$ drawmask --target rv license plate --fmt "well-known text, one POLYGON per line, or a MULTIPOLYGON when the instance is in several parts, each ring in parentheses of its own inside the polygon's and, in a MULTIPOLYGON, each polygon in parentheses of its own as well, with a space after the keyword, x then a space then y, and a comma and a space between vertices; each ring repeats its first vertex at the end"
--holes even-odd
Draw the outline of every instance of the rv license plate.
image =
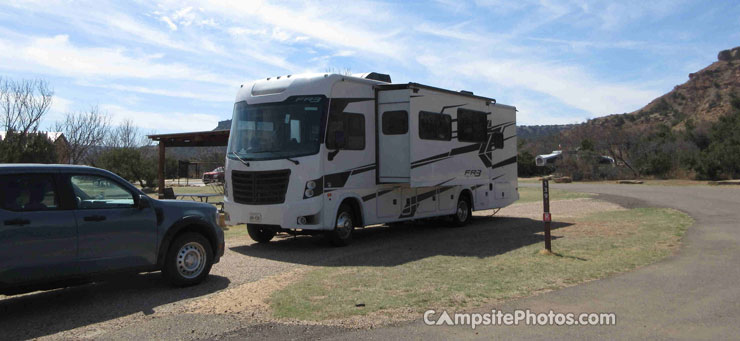
POLYGON ((261 213, 249 213, 249 222, 256 223, 262 222, 261 221, 261 213))

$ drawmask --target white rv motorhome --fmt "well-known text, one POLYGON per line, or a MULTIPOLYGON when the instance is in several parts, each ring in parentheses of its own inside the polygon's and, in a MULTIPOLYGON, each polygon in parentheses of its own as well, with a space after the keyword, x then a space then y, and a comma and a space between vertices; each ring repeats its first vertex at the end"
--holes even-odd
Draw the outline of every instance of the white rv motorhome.
POLYGON ((457 92, 414 83, 392 84, 388 75, 369 73, 353 76, 334 74, 291 75, 264 79, 242 85, 236 97, 226 163, 225 211, 229 224, 246 223, 250 237, 259 242, 268 242, 278 232, 314 233, 325 232, 334 245, 345 245, 351 241, 353 228, 369 225, 443 216, 449 216, 457 226, 469 222, 472 211, 504 207, 518 199, 517 170, 516 109, 466 91, 457 92))

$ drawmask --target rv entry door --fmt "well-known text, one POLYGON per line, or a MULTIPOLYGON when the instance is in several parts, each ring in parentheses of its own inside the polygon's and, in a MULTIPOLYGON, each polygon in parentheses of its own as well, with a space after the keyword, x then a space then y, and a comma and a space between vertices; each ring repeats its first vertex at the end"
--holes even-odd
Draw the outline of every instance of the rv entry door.
POLYGON ((401 89, 399 90, 380 90, 377 97, 378 105, 378 122, 377 126, 378 132, 378 183, 408 183, 410 178, 410 146, 409 125, 410 89, 401 89))

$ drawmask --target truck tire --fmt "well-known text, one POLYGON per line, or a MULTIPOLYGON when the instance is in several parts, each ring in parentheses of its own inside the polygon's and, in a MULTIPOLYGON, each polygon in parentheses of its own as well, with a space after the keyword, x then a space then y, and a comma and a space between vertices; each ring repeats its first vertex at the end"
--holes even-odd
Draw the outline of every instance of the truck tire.
POLYGON ((456 208, 456 212, 451 216, 452 220, 453 226, 457 227, 461 227, 467 225, 471 218, 472 214, 472 210, 470 202, 467 196, 461 195, 458 200, 456 208))
POLYGON ((182 287, 194 285, 203 281, 208 275, 211 269, 214 257, 212 247, 209 241, 202 235, 198 233, 188 232, 179 236, 171 243, 167 252, 162 272, 165 278, 174 286, 182 287))
POLYGON ((327 234, 330 243, 334 246, 345 246, 350 244, 352 240, 352 236, 355 225, 355 219, 353 211, 350 205, 344 203, 340 205, 335 222, 335 228, 327 234))
POLYGON ((273 239, 276 234, 275 230, 270 228, 266 228, 260 225, 249 225, 248 223, 247 228, 249 236, 255 241, 259 243, 266 243, 273 239))

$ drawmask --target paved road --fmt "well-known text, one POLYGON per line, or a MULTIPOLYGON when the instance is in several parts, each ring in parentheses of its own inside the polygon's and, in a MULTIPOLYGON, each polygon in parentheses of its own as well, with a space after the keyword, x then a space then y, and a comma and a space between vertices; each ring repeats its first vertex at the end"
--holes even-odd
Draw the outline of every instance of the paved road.
POLYGON ((492 308, 507 311, 530 308, 534 311, 585 312, 613 312, 617 314, 617 325, 596 327, 529 327, 525 326, 503 327, 499 326, 479 327, 475 330, 465 327, 428 327, 420 321, 404 325, 379 329, 347 332, 338 330, 309 330, 307 335, 319 336, 323 339, 467 339, 515 338, 544 339, 604 338, 613 339, 668 339, 679 338, 702 339, 737 339, 740 331, 740 189, 704 186, 677 187, 667 186, 566 184, 551 187, 604 194, 603 198, 619 202, 627 206, 651 206, 675 208, 691 215, 697 223, 686 232, 683 246, 678 254, 658 263, 624 274, 533 297, 510 301, 492 308))

